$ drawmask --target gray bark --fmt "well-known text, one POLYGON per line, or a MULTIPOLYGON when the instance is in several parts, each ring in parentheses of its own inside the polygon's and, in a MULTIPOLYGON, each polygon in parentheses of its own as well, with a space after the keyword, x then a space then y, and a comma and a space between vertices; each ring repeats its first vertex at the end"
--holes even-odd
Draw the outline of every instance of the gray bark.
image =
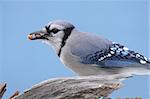
POLYGON ((6 90, 6 88, 7 84, 5 82, 4 84, 0 84, 0 99, 1 99, 6 90))
POLYGON ((120 88, 121 88, 122 84, 121 82, 122 78, 127 78, 118 75, 112 76, 100 76, 96 75, 98 76, 82 76, 72 77, 60 78, 50 79, 42 82, 38 84, 33 86, 29 89, 27 90, 22 94, 18 96, 14 97, 14 99, 97 99, 103 97, 108 98, 109 95, 114 91, 120 88))

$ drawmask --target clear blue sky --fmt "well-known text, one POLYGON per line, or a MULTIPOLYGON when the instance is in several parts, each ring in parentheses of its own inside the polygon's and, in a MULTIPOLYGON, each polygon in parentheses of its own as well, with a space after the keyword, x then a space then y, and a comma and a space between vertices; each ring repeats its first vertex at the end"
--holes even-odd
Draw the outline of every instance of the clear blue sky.
MULTIPOLYGON (((114 41, 119 42, 136 51, 139 52, 148 57, 148 45, 149 41, 148 36, 148 0, 118 0, 80 1, 44 1, 17 1, 11 0, 9 1, 5 0, 0 2, 0 82, 7 82, 8 84, 7 92, 5 94, 4 99, 5 99, 9 96, 16 90, 22 91, 41 81, 51 78, 55 77, 74 76, 74 74, 68 69, 63 66, 54 52, 52 48, 38 41, 30 41, 26 38, 29 33, 40 29, 46 24, 50 21, 56 19, 60 19, 67 20, 73 23, 80 31, 89 32, 95 33, 114 41)), ((135 76, 134 78, 124 81, 124 87, 117 91, 112 94, 114 98, 118 96, 135 98, 136 97, 141 97, 144 99, 150 98, 148 95, 148 76, 135 76)))

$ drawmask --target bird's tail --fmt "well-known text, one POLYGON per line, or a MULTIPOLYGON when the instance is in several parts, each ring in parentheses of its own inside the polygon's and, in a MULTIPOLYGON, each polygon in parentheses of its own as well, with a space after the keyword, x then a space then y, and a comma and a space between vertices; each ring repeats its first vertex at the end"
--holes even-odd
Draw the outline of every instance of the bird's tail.
POLYGON ((147 69, 150 70, 150 57, 147 61, 147 63, 146 66, 147 64, 147 69))
POLYGON ((147 69, 150 70, 150 63, 147 63, 147 69))
POLYGON ((135 66, 137 67, 129 68, 125 69, 125 72, 129 74, 136 75, 150 75, 150 63, 145 63, 147 64, 140 64, 135 66))
POLYGON ((141 69, 141 74, 138 75, 150 75, 150 62, 145 64, 143 69, 141 69))

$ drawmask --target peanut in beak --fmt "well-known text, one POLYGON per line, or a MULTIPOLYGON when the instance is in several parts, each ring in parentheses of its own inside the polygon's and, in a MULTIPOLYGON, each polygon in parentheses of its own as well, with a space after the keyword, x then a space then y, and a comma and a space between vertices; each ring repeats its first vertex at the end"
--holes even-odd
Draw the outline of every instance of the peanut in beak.
POLYGON ((39 33, 32 33, 27 36, 29 40, 30 40, 43 39, 43 35, 39 33))
POLYGON ((33 36, 31 35, 29 35, 27 36, 29 40, 32 40, 33 38, 33 36))

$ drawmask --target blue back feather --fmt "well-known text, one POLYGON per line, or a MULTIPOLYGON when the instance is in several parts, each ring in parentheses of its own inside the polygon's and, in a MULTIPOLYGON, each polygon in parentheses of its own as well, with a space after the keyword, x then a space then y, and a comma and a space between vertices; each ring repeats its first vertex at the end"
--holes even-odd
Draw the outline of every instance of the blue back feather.
POLYGON ((86 37, 83 39, 81 35, 80 40, 79 42, 75 43, 74 47, 71 50, 73 55, 75 55, 79 57, 81 62, 84 64, 95 64, 102 67, 106 68, 113 67, 121 67, 134 66, 135 64, 139 64, 143 65, 148 63, 149 65, 150 61, 147 58, 140 54, 130 50, 126 47, 122 45, 110 42, 109 40, 101 38, 102 37, 92 36, 87 34, 87 35, 83 36, 86 37))

